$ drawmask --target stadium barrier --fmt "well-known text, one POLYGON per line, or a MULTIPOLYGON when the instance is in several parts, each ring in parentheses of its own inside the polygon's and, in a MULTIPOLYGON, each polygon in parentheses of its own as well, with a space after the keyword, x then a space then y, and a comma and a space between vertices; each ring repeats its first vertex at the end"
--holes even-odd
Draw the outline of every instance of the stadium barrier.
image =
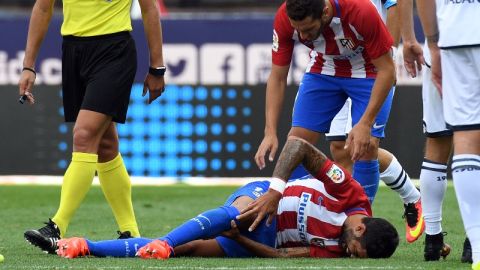
MULTIPOLYGON (((172 177, 246 177, 269 176, 273 169, 273 163, 264 170, 260 172, 252 159, 263 136, 264 122, 265 86, 186 86, 168 85, 166 91, 159 100, 150 105, 146 105, 146 99, 141 97, 142 84, 135 84, 132 90, 131 100, 126 125, 117 125, 121 143, 121 151, 128 169, 133 176, 172 177)), ((71 124, 63 123, 63 111, 61 103, 61 92, 59 86, 37 86, 35 92, 37 102, 34 106, 20 105, 17 101, 17 88, 12 86, 2 86, 0 90, 1 137, 0 144, 3 153, 0 157, 0 175, 62 175, 68 163, 71 151, 71 124)), ((387 138, 382 141, 381 145, 395 154, 412 177, 418 177, 422 158, 423 140, 421 118, 421 92, 419 87, 404 87, 397 88, 389 123, 386 130, 387 138)), ((286 101, 279 125, 280 142, 284 142, 291 124, 291 110, 297 88, 292 86, 287 89, 286 101)), ((328 154, 328 148, 324 140, 318 146, 328 154)))

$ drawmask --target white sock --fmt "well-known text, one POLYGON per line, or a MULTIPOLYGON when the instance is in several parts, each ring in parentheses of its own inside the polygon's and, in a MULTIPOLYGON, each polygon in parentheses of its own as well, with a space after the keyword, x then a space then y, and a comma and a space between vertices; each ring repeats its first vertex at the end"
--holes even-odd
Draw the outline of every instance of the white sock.
POLYGON ((473 263, 480 263, 480 215, 478 197, 480 194, 480 155, 466 154, 461 154, 459 155, 454 155, 452 163, 452 172, 456 194, 465 229, 472 246, 472 255, 473 263))
POLYGON ((420 188, 422 200, 422 208, 425 224, 425 230, 426 234, 433 235, 442 232, 442 228, 441 224, 442 218, 442 211, 443 199, 444 199, 447 186, 447 165, 430 161, 424 158, 420 175, 420 188))
POLYGON ((420 193, 416 188, 408 175, 404 170, 401 165, 394 156, 391 162, 385 171, 380 173, 380 179, 388 186, 393 190, 397 192, 405 204, 417 202, 420 197, 420 193))

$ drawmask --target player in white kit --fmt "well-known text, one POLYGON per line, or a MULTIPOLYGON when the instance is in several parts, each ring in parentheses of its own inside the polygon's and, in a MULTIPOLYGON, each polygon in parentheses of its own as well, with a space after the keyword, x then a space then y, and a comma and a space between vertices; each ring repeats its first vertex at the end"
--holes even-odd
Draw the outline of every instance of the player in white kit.
POLYGON ((445 1, 423 0, 417 2, 418 11, 431 55, 432 80, 443 96, 442 100, 445 120, 447 127, 453 130, 453 136, 454 154, 452 160, 452 172, 456 194, 465 229, 472 247, 472 269, 480 270, 480 214, 477 197, 480 192, 480 35, 476 32, 480 25, 478 17, 480 13, 480 1, 445 1))

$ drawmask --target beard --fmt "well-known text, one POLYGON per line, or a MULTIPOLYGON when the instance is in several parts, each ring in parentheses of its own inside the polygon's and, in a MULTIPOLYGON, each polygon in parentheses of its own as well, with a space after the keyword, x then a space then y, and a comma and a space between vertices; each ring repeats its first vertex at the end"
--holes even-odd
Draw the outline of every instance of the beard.
POLYGON ((349 228, 350 229, 344 228, 342 233, 339 239, 339 244, 343 250, 345 254, 346 254, 349 256, 351 255, 348 249, 348 244, 346 244, 352 240, 356 239, 355 235, 354 237, 353 229, 349 228))

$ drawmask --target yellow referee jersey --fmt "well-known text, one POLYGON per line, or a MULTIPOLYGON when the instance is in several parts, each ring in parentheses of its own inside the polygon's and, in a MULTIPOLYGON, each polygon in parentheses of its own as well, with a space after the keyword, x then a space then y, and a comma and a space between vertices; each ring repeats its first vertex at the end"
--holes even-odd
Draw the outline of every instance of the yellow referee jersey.
POLYGON ((62 36, 69 35, 84 37, 109 34, 124 31, 132 31, 130 12, 132 0, 63 0, 63 10, 64 20, 61 29, 62 36))

